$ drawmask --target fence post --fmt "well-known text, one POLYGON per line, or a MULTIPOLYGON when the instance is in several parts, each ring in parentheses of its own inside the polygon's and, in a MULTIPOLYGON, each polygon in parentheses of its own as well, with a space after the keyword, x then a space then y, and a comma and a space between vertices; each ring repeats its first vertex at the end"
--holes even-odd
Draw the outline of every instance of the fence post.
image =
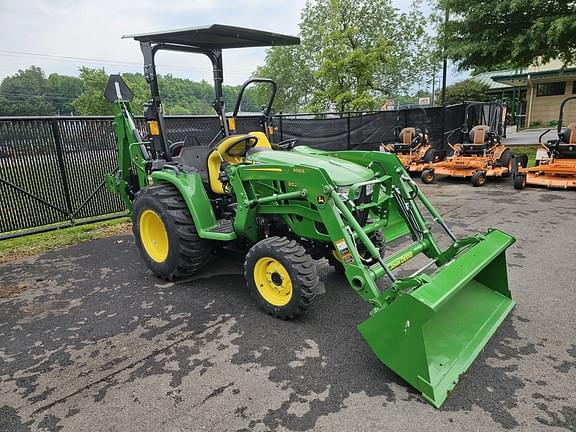
POLYGON ((351 145, 351 131, 350 116, 350 112, 348 112, 347 115, 347 150, 351 150, 352 146, 351 145))
POLYGON ((279 113, 279 120, 280 138, 280 142, 283 141, 283 114, 281 110, 279 113))
POLYGON ((68 217, 72 224, 74 219, 70 192, 68 180, 66 173, 63 152, 60 133, 58 125, 58 121, 55 119, 51 119, 53 120, 49 120, 51 127, 55 144, 59 170, 62 181, 63 190, 66 203, 66 207, 68 212, 68 217))

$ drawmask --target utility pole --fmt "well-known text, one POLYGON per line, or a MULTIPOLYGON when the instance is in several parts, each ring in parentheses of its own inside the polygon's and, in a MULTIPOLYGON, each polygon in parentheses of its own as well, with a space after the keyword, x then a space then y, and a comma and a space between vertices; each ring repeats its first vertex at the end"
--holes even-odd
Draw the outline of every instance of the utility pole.
POLYGON ((435 105, 435 93, 436 73, 436 64, 434 60, 433 64, 432 79, 432 92, 431 90, 432 95, 431 97, 432 107, 436 106, 435 105))
POLYGON ((447 26, 449 18, 449 10, 447 5, 445 8, 444 32, 443 55, 443 67, 442 90, 441 98, 442 110, 442 148, 445 149, 447 144, 446 136, 446 94, 447 72, 447 65, 448 61, 447 56, 447 47, 448 43, 447 30, 447 26))
POLYGON ((443 59, 443 75, 442 88, 442 92, 441 101, 443 107, 446 103, 446 95, 447 73, 447 67, 448 63, 447 54, 447 24, 449 20, 449 10, 447 6, 445 10, 444 33, 443 59))

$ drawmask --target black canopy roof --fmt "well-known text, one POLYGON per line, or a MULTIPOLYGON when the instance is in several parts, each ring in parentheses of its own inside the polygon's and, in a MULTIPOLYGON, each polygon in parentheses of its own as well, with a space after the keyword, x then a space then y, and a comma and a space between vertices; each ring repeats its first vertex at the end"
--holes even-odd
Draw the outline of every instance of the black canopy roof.
POLYGON ((254 47, 296 45, 300 44, 300 39, 297 37, 257 30, 217 24, 213 24, 208 26, 176 29, 173 30, 139 34, 125 35, 121 38, 133 38, 138 41, 142 42, 178 44, 184 46, 191 46, 201 48, 233 48, 254 47))

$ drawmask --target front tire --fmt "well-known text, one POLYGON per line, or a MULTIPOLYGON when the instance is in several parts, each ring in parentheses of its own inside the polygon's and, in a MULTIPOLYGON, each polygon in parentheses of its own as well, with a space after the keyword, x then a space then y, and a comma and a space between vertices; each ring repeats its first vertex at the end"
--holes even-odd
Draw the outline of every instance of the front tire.
POLYGON ((434 183, 435 179, 435 175, 434 170, 430 169, 426 169, 422 172, 421 177, 421 181, 425 184, 430 184, 434 183))
POLYGON ((522 190, 525 188, 526 184, 526 175, 522 173, 517 173, 514 177, 514 188, 518 190, 522 190))
POLYGON ((319 287, 319 279, 315 263, 302 245, 293 240, 282 237, 273 236, 262 240, 254 245, 247 254, 245 262, 245 276, 250 294, 256 301, 259 307, 269 314, 282 319, 291 319, 303 313, 318 293, 319 287))
POLYGON ((163 279, 171 281, 198 272, 204 265, 210 256, 212 245, 210 241, 199 238, 191 216, 179 191, 173 185, 163 184, 145 187, 137 195, 134 202, 132 219, 135 241, 142 257, 154 274, 163 279))
POLYGON ((477 171, 472 175, 471 180, 471 182, 474 187, 479 187, 483 186, 486 182, 487 176, 486 178, 486 173, 483 171, 477 171))

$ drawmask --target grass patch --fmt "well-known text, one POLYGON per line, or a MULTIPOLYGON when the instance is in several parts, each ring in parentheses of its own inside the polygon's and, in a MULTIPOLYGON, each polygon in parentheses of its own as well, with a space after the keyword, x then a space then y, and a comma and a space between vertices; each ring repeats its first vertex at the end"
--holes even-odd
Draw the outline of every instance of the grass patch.
POLYGON ((535 160, 536 152, 540 145, 517 145, 519 146, 513 145, 515 146, 509 146, 515 157, 525 153, 528 157, 528 167, 535 166, 535 160))
POLYGON ((8 261, 22 257, 34 255, 96 239, 107 237, 114 235, 127 233, 130 231, 131 225, 127 216, 112 220, 92 223, 73 227, 64 228, 48 232, 29 235, 0 241, 0 263, 8 261))

